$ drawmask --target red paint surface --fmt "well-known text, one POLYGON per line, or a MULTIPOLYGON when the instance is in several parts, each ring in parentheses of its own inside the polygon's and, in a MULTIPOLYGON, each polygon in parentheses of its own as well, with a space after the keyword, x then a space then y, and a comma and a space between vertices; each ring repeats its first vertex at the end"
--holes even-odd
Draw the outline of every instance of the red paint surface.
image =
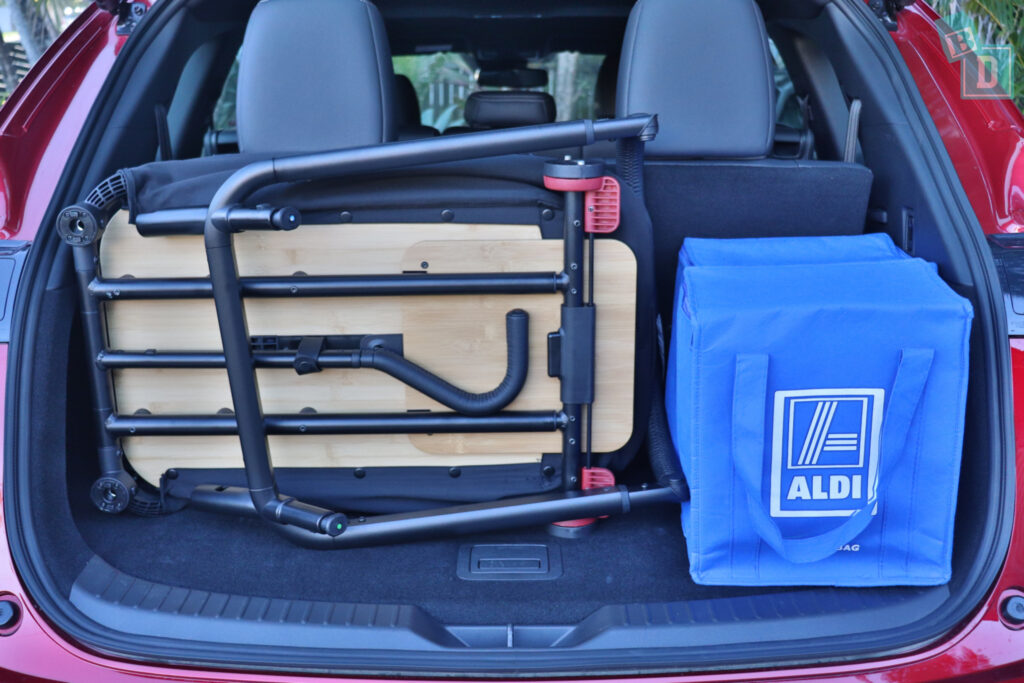
POLYGON ((112 17, 92 5, 63 33, 26 77, 0 111, 0 239, 32 239, 37 231, 70 152, 78 137, 85 119, 124 39, 116 35, 112 17))
POLYGON ((1024 232, 1024 120, 1011 100, 966 100, 961 95, 961 64, 949 62, 942 48, 939 29, 935 23, 938 15, 923 2, 919 1, 899 14, 899 30, 892 35, 919 88, 925 103, 942 137, 955 168, 985 233, 1011 233, 1024 232))
MULTIPOLYGON (((93 98, 123 41, 114 34, 112 20, 91 6, 54 47, 47 65, 34 71, 0 114, 0 237, 32 238, 93 98)), ((1024 230, 1024 164, 1020 154, 1024 141, 1024 120, 1005 101, 964 101, 959 98, 959 66, 948 64, 940 47, 931 12, 920 4, 901 14, 899 32, 893 36, 920 87, 985 232, 1011 232, 1024 230)), ((1024 630, 1007 628, 998 618, 999 598, 1024 589, 1024 509, 1018 503, 1008 562, 985 604, 943 643, 914 654, 882 661, 840 666, 685 677, 625 678, 620 680, 650 681, 775 680, 922 681, 952 680, 971 681, 1024 680, 1024 630)), ((103 657, 71 644, 55 631, 33 607, 18 578, 6 544, 0 543, 0 594, 14 594, 25 608, 22 622, 14 635, 0 638, 0 681, 265 681, 303 681, 307 677, 183 670, 136 664, 103 657)), ((1012 340, 1014 394, 1024 397, 1024 340, 1012 340)), ((1024 448, 1017 442, 1017 491, 1024 491, 1024 448)), ((1024 403, 1021 399, 1014 410, 1017 434, 1024 434, 1024 403)), ((6 374, 8 346, 0 344, 0 373, 6 374)), ((4 397, 0 392, 0 431, 3 425, 4 397)))

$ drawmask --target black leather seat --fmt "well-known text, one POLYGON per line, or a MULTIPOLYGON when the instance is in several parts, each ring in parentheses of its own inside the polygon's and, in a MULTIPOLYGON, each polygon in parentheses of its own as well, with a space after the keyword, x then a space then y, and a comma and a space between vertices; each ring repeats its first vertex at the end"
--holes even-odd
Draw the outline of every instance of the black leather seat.
POLYGON ((764 20, 754 0, 639 0, 630 14, 621 57, 616 106, 616 114, 657 113, 660 133, 646 147, 645 178, 646 200, 654 228, 659 307, 666 329, 670 321, 675 284, 677 255, 685 237, 745 237, 858 234, 864 231, 872 174, 865 166, 833 161, 779 160, 770 158, 776 126, 773 68, 764 20))
POLYGON ((427 138, 439 135, 439 131, 435 128, 422 124, 420 103, 414 87, 411 81, 406 75, 396 74, 395 79, 396 121, 398 133, 398 139, 403 140, 427 138))
POLYGON ((605 56, 599 69, 595 84, 594 99, 595 118, 615 118, 616 93, 619 67, 620 55, 614 53, 605 56))
POLYGON ((471 94, 467 100, 465 108, 465 118, 470 127, 476 129, 496 129, 555 122, 556 116, 556 108, 554 98, 547 93, 527 91, 479 91, 471 94))
POLYGON ((396 139, 395 104, 395 81, 389 45, 382 17, 375 6, 365 0, 265 0, 254 7, 245 34, 237 87, 237 122, 239 146, 242 153, 295 153, 321 151, 390 141, 396 139))
POLYGON ((556 120, 556 106, 553 97, 547 93, 528 91, 476 91, 467 98, 464 115, 467 125, 447 129, 444 133, 449 134, 550 123, 556 120))

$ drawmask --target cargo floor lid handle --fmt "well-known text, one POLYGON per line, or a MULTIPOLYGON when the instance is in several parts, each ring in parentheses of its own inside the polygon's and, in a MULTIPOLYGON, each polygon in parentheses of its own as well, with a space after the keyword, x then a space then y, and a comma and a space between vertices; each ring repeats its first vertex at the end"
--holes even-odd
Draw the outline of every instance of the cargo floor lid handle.
POLYGON ((765 414, 768 386, 769 355, 765 354, 739 354, 736 358, 735 380, 733 397, 732 456, 734 466, 747 491, 747 501, 751 522, 759 536, 784 558, 795 563, 815 562, 830 556, 861 533, 871 521, 873 509, 883 494, 890 475, 903 455, 911 423, 922 397, 935 352, 931 349, 909 348, 903 349, 882 424, 877 483, 866 504, 837 527, 819 535, 802 538, 785 538, 777 524, 765 508, 761 491, 764 460, 765 414))

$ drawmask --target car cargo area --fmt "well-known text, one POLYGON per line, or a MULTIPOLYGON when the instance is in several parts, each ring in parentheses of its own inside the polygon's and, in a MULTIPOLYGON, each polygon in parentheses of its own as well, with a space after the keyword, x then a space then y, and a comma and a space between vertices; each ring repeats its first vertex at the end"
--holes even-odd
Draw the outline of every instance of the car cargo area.
MULTIPOLYGON (((171 629, 216 642, 234 642, 330 646, 342 631, 358 626, 361 635, 352 634, 353 647, 476 650, 616 650, 628 643, 658 648, 691 645, 734 644, 739 634, 756 633, 756 641, 794 641, 862 631, 874 633, 879 613, 905 624, 942 606, 950 597, 950 587, 857 589, 819 588, 759 588, 697 586, 690 577, 677 506, 662 506, 602 520, 592 533, 581 539, 559 539, 541 527, 336 551, 311 550, 288 544, 258 519, 217 515, 189 509, 163 517, 108 516, 90 503, 87 484, 95 474, 86 449, 69 462, 67 490, 83 571, 63 576, 74 603, 94 619, 131 623, 133 632, 156 635, 171 629), (240 635, 222 627, 225 618, 251 622, 255 628, 240 635), (509 566, 498 578, 487 557, 509 566), (474 547, 482 554, 475 571, 467 555, 474 547), (137 619, 142 612, 166 617, 168 622, 137 619)), ((87 424, 68 441, 89 446, 87 424)), ((626 476, 639 482, 652 477, 639 465, 626 476)))
MULTIPOLYGON (((847 662, 906 653, 936 642, 971 615, 986 593, 1005 554, 1012 450, 1003 303, 988 247, 927 111, 879 18, 861 0, 738 0, 718 5, 646 0, 652 14, 688 5, 692 23, 644 20, 631 0, 555 4, 489 0, 486 12, 459 0, 432 5, 396 0, 338 2, 345 45, 329 53, 354 81, 331 85, 313 73, 307 102, 297 96, 276 33, 297 34, 287 4, 328 0, 160 1, 131 36, 85 129, 21 280, 9 379, 4 494, 12 550, 27 587, 54 625, 90 649, 132 660, 218 667, 360 675, 521 677, 699 672, 847 662), (700 499, 711 515, 743 498, 735 489, 688 491, 672 440, 690 432, 665 413, 666 381, 688 346, 672 338, 696 313, 676 276, 683 239, 856 238, 874 233, 901 259, 928 261, 927 274, 974 313, 963 318, 966 402, 952 547, 951 578, 849 586, 700 585, 692 577, 679 505, 700 499), (396 68, 447 53, 476 67, 464 110, 419 109, 391 127, 384 103, 404 82, 361 77, 393 59, 396 68), (556 116, 545 69, 575 53, 590 76, 585 105, 556 116), (707 33, 724 41, 699 50, 678 83, 644 60, 701 40, 707 33), (600 494, 612 500, 581 528, 556 512, 600 494), (520 501, 526 525, 502 516, 501 502, 520 501), (330 101, 330 116, 302 120, 303 110, 330 101), (400 525, 438 508, 437 524, 400 525), (248 204, 217 204, 244 185, 248 204), (699 77, 715 70, 732 85, 699 77), (765 96, 770 79, 786 86, 765 96)), ((864 452, 870 429, 830 437, 815 413, 803 449, 864 452)), ((907 532, 907 555, 932 541, 907 532)), ((836 550, 853 561, 862 548, 855 539, 836 550)), ((829 497, 818 478, 813 499, 829 497)))

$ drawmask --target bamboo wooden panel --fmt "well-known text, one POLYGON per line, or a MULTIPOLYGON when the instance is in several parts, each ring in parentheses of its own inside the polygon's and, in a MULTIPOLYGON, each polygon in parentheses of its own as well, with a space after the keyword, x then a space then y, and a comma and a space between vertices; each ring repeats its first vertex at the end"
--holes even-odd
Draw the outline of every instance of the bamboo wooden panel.
MULTIPOLYGON (((323 435, 295 436, 270 435, 269 445, 275 467, 315 467, 452 466, 499 465, 540 462, 542 456, 537 453, 505 453, 493 455, 461 454, 436 455, 424 453, 413 446, 406 435, 389 435, 327 436, 323 435)), ((187 468, 241 468, 242 456, 237 438, 230 436, 176 436, 172 437, 130 437, 123 440, 126 456, 134 469, 145 480, 155 484, 159 482, 160 475, 170 467, 187 468)))
MULTIPOLYGON (((423 307, 413 298, 402 299, 407 358, 424 365, 459 386, 478 393, 493 388, 503 376, 505 358, 504 313, 518 307, 530 313, 530 365, 526 387, 508 409, 533 410, 558 406, 559 381, 547 375, 547 334, 559 328, 562 297, 558 294, 542 296, 486 296, 450 297, 442 303, 445 313, 439 320, 433 307, 423 307), (433 355, 431 349, 447 343, 452 352, 433 355), (479 359, 479 364, 466 362, 467 358, 479 359), (482 368, 495 368, 484 374, 482 368)), ((632 432, 636 262, 628 246, 618 241, 602 240, 595 242, 595 300, 597 304, 596 355, 593 449, 598 452, 612 451, 624 445, 632 432)), ((564 244, 558 240, 504 242, 475 242, 425 241, 412 246, 407 253, 406 264, 428 262, 431 272, 448 273, 464 271, 468 263, 485 272, 518 271, 560 271, 564 244)), ((465 434, 411 435, 411 441, 421 448, 434 454, 491 452, 492 447, 509 448, 481 435, 465 434)), ((561 450, 560 434, 539 433, 508 436, 518 445, 550 452, 561 450)), ((443 406, 416 391, 406 387, 408 408, 442 410, 443 406)))
MULTIPOLYGON (((540 239, 540 227, 519 225, 484 225, 449 223, 427 224, 383 224, 304 225, 296 231, 259 231, 240 233, 234 239, 236 257, 240 273, 245 276, 291 275, 299 271, 312 275, 393 273, 409 245, 422 239, 491 240, 540 239)), ((209 273, 202 237, 196 236, 167 236, 142 238, 128 220, 128 211, 120 211, 110 220, 100 244, 100 262, 104 278, 117 278, 129 275, 136 277, 207 277, 209 273)))
MULTIPOLYGON (((510 410, 550 410, 560 406, 558 381, 547 376, 547 334, 559 327, 561 295, 526 295, 275 299, 249 299, 245 305, 252 335, 404 334, 405 356, 469 391, 488 391, 498 384, 506 369, 505 312, 518 307, 530 312, 530 369, 526 385, 510 410)), ((347 225, 307 226, 290 233, 244 233, 236 238, 236 254, 242 275, 398 273, 413 270, 440 272, 560 271, 563 246, 561 240, 541 240, 537 227, 493 225, 347 225)), ((281 467, 438 466, 539 462, 543 453, 561 450, 560 432, 532 434, 322 436, 270 437, 274 463, 281 467)), ((596 249, 597 361, 594 413, 594 449, 600 452, 619 448, 632 433, 633 347, 636 265, 631 250, 619 241, 599 240, 596 249)), ((265 412, 289 414, 310 406, 321 412, 400 412, 411 409, 448 410, 379 371, 343 369, 299 376, 289 369, 260 369, 257 374, 265 412)), ((220 350, 220 339, 212 300, 117 301, 107 303, 109 347, 117 350, 220 350)), ((211 414, 232 404, 224 370, 129 369, 113 373, 118 410, 125 415, 143 409, 156 414, 211 414)), ((201 236, 141 238, 122 215, 106 231, 100 251, 104 277, 200 277, 208 274, 201 236)), ((241 454, 235 437, 132 437, 124 440, 127 458, 142 477, 154 483, 168 467, 241 467, 241 454)))

